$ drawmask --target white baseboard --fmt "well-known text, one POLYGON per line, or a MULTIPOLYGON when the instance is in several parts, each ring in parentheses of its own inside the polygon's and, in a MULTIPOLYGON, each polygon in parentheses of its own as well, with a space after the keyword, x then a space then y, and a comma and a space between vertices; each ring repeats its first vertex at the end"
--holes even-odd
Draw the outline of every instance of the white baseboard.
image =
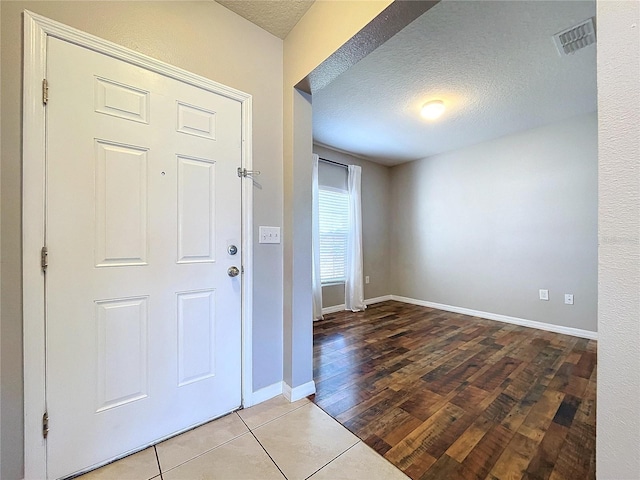
POLYGON ((260 389, 254 392, 253 393, 250 402, 245 402, 244 409, 258 404, 280 395, 284 395, 289 401, 294 402, 311 394, 315 393, 315 382, 311 381, 292 389, 286 382, 281 381, 260 389))
POLYGON ((322 309, 322 313, 323 315, 343 311, 346 309, 345 303, 340 305, 338 305, 327 307, 322 309))
POLYGON ((247 408, 251 406, 256 405, 263 402, 282 394, 283 392, 283 382, 276 382, 276 383, 262 388, 258 390, 253 392, 250 399, 245 399, 244 403, 243 408, 247 408))
POLYGON ((315 393, 316 392, 315 383, 313 380, 302 385, 293 388, 283 381, 282 384, 283 395, 291 402, 294 402, 315 393))
MULTIPOLYGON (((337 305, 328 307, 322 309, 322 315, 327 314, 334 313, 346 310, 346 305, 344 304, 337 305)), ((365 305, 371 305, 377 303, 392 300, 392 295, 386 295, 384 296, 376 297, 374 298, 364 300, 365 305)))
POLYGON ((503 315, 480 311, 420 300, 395 295, 391 295, 391 300, 452 312, 483 318, 526 327, 579 337, 589 339, 597 340, 597 332, 556 325, 503 315))
POLYGON ((386 301, 388 301, 392 300, 392 295, 384 295, 386 296, 374 297, 376 298, 366 299, 365 301, 365 305, 370 305, 386 301))

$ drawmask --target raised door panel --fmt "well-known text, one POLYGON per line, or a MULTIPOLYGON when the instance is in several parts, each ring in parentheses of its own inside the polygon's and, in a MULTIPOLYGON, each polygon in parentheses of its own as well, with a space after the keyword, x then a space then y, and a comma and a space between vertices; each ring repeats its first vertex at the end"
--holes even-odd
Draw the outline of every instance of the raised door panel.
POLYGON ((202 291, 178 293, 178 369, 179 375, 178 382, 180 386, 206 379, 215 375, 215 290, 204 290, 202 291))
POLYGON ((103 140, 96 140, 95 150, 96 154, 96 172, 95 176, 96 188, 96 267, 131 265, 145 265, 147 261, 147 162, 148 150, 142 147, 123 145, 103 140))
POLYGON ((177 159, 178 165, 178 254, 178 263, 215 262, 215 163, 209 160, 178 155, 177 159))
POLYGON ((97 357, 98 373, 96 378, 98 397, 97 413, 147 397, 148 357, 147 347, 148 297, 131 298, 95 301, 98 339, 97 357))

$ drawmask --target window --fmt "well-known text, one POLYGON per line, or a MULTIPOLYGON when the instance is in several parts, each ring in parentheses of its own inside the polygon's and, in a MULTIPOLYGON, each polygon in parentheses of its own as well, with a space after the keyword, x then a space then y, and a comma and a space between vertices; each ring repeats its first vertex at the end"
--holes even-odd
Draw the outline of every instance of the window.
POLYGON ((345 282, 345 274, 348 228, 348 192, 328 187, 320 186, 318 199, 319 203, 320 270, 322 284, 345 282))

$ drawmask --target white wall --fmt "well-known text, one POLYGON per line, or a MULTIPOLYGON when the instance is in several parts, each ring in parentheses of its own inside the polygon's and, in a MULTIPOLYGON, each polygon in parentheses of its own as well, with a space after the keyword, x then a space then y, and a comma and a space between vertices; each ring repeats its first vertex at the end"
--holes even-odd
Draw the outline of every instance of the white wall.
POLYGON ((589 331, 596 331, 597 277, 597 121, 594 113, 392 168, 391 220, 392 293, 405 297, 589 331), (542 288, 549 290, 550 301, 539 301, 537 291, 542 288), (571 306, 563 304, 565 292, 574 295, 575 304, 571 306))
MULTIPOLYGON (((364 285, 364 299, 371 299, 391 294, 390 287, 390 217, 390 169, 386 166, 371 162, 351 155, 318 145, 313 145, 314 152, 323 158, 347 165, 359 165, 362 169, 361 179, 363 230, 363 259, 364 275, 370 277, 370 283, 364 285)), ((323 308, 345 304, 344 284, 323 287, 323 308)), ((321 163, 320 169, 334 169, 343 174, 346 183, 347 171, 341 167, 321 163)))
POLYGON ((636 1, 598 1, 597 6, 598 57, 599 161, 599 249, 598 362, 596 460, 597 478, 603 480, 640 479, 640 209, 640 2, 636 1))
POLYGON ((2 315, 0 326, 2 359, 0 381, 2 397, 0 416, 2 449, 0 478, 8 480, 20 479, 22 470, 23 432, 21 272, 21 134, 22 10, 27 9, 251 94, 253 98, 253 138, 254 168, 262 172, 254 192, 254 271, 253 368, 254 390, 282 381, 282 245, 261 245, 257 243, 258 225, 282 225, 283 195, 282 191, 283 123, 283 41, 275 37, 214 2, 168 2, 164 1, 120 2, 99 1, 93 2, 2 2, 1 4, 2 116, 1 246, 2 250, 1 293, 2 315))

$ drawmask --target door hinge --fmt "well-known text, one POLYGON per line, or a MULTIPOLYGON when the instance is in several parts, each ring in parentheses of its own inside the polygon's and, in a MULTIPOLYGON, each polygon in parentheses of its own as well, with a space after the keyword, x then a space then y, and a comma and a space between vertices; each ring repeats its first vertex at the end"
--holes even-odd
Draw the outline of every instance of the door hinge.
POLYGON ((43 271, 47 271, 46 270, 48 266, 48 248, 44 245, 41 250, 41 267, 43 271))
POLYGON ((246 177, 253 178, 254 176, 258 176, 260 175, 260 171, 254 170, 247 170, 246 168, 238 167, 237 169, 237 173, 238 177, 243 178, 248 178, 246 177))
POLYGON ((49 419, 48 412, 44 411, 46 412, 43 414, 42 423, 42 434, 44 439, 48 438, 49 428, 49 419))
POLYGON ((49 96, 49 92, 48 81, 45 79, 43 79, 42 86, 42 101, 45 106, 48 102, 49 96))

